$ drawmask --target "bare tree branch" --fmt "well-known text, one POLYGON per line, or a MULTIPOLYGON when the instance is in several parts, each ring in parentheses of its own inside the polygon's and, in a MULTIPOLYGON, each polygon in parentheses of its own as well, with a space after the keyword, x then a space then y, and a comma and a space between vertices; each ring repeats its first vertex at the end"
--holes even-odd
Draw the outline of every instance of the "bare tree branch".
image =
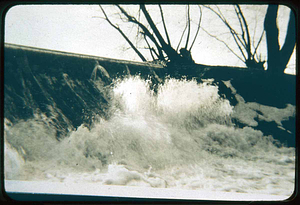
POLYGON ((216 14, 222 21, 227 27, 229 29, 232 36, 234 40, 244 59, 243 62, 249 65, 250 60, 253 64, 257 65, 257 61, 261 62, 260 61, 259 59, 255 59, 256 53, 257 55, 257 50, 262 40, 264 32, 262 33, 256 46, 254 46, 254 34, 253 37, 253 42, 251 42, 249 28, 245 17, 242 11, 242 10, 238 4, 234 4, 234 10, 238 19, 240 27, 242 34, 237 33, 231 26, 226 19, 222 13, 219 7, 217 7, 217 11, 209 6, 205 6, 203 7, 207 8, 216 14), (253 54, 252 52, 252 47, 254 50, 253 54))
POLYGON ((155 45, 158 51, 160 56, 163 56, 162 49, 160 45, 159 45, 157 41, 154 37, 150 32, 143 24, 136 20, 136 18, 128 14, 121 6, 117 5, 116 6, 118 7, 122 14, 124 14, 129 22, 136 24, 142 29, 145 35, 149 37, 149 38, 155 45))
POLYGON ((233 37, 235 42, 236 42, 236 44, 238 47, 244 58, 243 62, 246 62, 247 59, 242 48, 239 43, 240 42, 242 41, 238 41, 239 39, 237 35, 234 35, 237 33, 233 33, 233 30, 231 33, 233 37))
POLYGON ((133 44, 129 39, 123 32, 120 28, 112 23, 107 16, 106 12, 104 10, 100 4, 99 6, 103 13, 107 22, 117 30, 119 31, 119 32, 129 44, 131 47, 138 55, 142 60, 143 61, 148 61, 145 58, 140 52, 133 44))
POLYGON ((198 4, 198 6, 200 10, 200 14, 197 30, 195 36, 189 49, 188 50, 188 51, 192 51, 191 50, 195 42, 198 35, 199 29, 200 31, 200 26, 202 18, 202 10, 200 6, 198 4))
POLYGON ((217 6, 216 6, 220 15, 221 19, 224 20, 226 19, 222 13, 219 7, 217 6))
POLYGON ((141 4, 140 7, 146 18, 146 19, 148 22, 151 28, 158 39, 160 43, 162 46, 163 47, 167 45, 157 28, 152 19, 150 15, 146 9, 145 5, 143 4, 141 4))
MULTIPOLYGON (((257 16, 255 16, 255 23, 253 31, 253 33, 252 37, 253 35, 252 40, 252 45, 255 45, 255 38, 257 27, 257 16)), ((262 36, 264 32, 265 31, 263 31, 260 37, 261 39, 262 37, 262 36)), ((256 47, 253 48, 256 50, 256 47)))
POLYGON ((245 42, 246 48, 248 55, 248 59, 250 59, 252 55, 251 48, 250 34, 249 33, 248 25, 244 16, 239 5, 237 3, 236 6, 239 12, 239 14, 241 17, 244 24, 244 25, 246 32, 247 38, 247 42, 245 42))
POLYGON ((199 5, 200 15, 197 29, 189 50, 187 50, 188 45, 190 44, 192 28, 191 24, 192 24, 191 20, 190 5, 188 5, 187 10, 187 17, 186 26, 183 32, 176 50, 171 46, 171 42, 169 34, 167 28, 167 23, 165 20, 164 12, 162 6, 158 5, 160 16, 162 20, 163 26, 164 31, 160 31, 155 23, 152 19, 152 17, 146 8, 145 4, 139 4, 139 12, 137 17, 130 15, 128 11, 127 11, 119 5, 116 5, 119 11, 117 14, 122 21, 125 22, 131 23, 137 27, 137 34, 134 40, 136 44, 135 46, 123 32, 118 25, 111 22, 106 14, 104 10, 100 5, 100 7, 106 18, 105 18, 107 22, 121 33, 121 34, 130 45, 143 60, 145 60, 140 52, 137 52, 137 49, 148 49, 153 60, 160 60, 166 63, 167 62, 178 64, 195 63, 191 56, 190 50, 191 50, 197 38, 200 28, 201 21, 202 17, 202 11, 199 5), (186 37, 185 48, 181 49, 179 54, 178 49, 182 42, 182 40, 185 36, 185 32, 188 28, 188 32, 186 37), (143 13, 146 21, 143 24, 140 19, 140 13, 143 13), (140 41, 144 41, 144 47, 138 47, 140 41))
POLYGON ((185 32, 188 26, 187 22, 186 25, 183 31, 179 42, 177 46, 176 51, 177 52, 180 46, 182 40, 185 32))
POLYGON ((169 45, 171 46, 171 44, 167 30, 165 22, 162 8, 160 4, 158 5, 160 10, 160 11, 163 24, 165 32, 167 39, 169 45))
MULTIPOLYGON (((137 46, 139 39, 140 34, 141 34, 140 28, 141 27, 137 26, 137 30, 135 38, 136 46, 137 46)), ((138 21, 140 21, 140 10, 138 10, 138 21)))
POLYGON ((152 48, 149 42, 146 37, 149 37, 143 32, 140 33, 144 36, 144 38, 146 43, 151 51, 154 52, 154 53, 157 57, 159 60, 164 60, 165 58, 164 53, 163 55, 163 50, 161 50, 163 49, 159 50, 158 49, 159 55, 153 47, 152 48))
POLYGON ((158 30, 146 8, 144 4, 141 4, 140 7, 144 14, 146 19, 154 33, 158 39, 160 43, 162 46, 162 48, 170 58, 177 58, 178 56, 178 54, 170 45, 166 44, 166 43, 158 30))
POLYGON ((242 58, 235 53, 228 45, 226 42, 211 34, 203 28, 202 27, 200 28, 204 31, 210 36, 223 43, 234 55, 242 61, 245 62, 242 58))
MULTIPOLYGON (((141 13, 139 8, 138 13, 138 22, 140 22, 140 13, 141 13)), ((140 32, 140 26, 138 26, 137 33, 137 37, 140 32)))
POLYGON ((242 36, 241 34, 243 41, 244 41, 246 46, 247 46, 246 42, 245 33, 244 27, 242 22, 241 17, 239 14, 239 12, 236 7, 234 7, 236 15, 237 15, 237 19, 239 20, 240 27, 242 32, 242 36))
POLYGON ((186 42, 185 47, 186 51, 187 49, 187 48, 189 40, 191 27, 190 24, 190 5, 188 5, 187 10, 187 16, 188 30, 186 42))
MULTIPOLYGON (((153 60, 155 60, 155 58, 152 52, 153 52, 154 48, 153 51, 146 37, 146 35, 144 35, 144 38, 150 52, 150 54, 153 60)), ((155 54, 157 54, 156 51, 155 54)), ((157 55, 157 57, 158 57, 158 56, 157 55)))
MULTIPOLYGON (((255 48, 253 49, 255 49, 253 55, 253 56, 257 54, 257 49, 259 46, 263 37, 264 31, 265 30, 263 30, 259 40, 255 48)), ((258 59, 259 61, 261 60, 259 59, 258 59)), ((254 38, 254 37, 253 36, 253 38, 254 38)), ((253 42, 254 44, 254 41, 253 42)))
MULTIPOLYGON (((246 46, 245 44, 240 38, 237 32, 232 28, 223 15, 220 10, 219 7, 217 7, 220 13, 216 12, 215 10, 208 6, 204 5, 205 8, 207 8, 216 14, 223 22, 228 28, 230 31, 231 35, 239 41, 246 50, 246 46)), ((241 51, 241 48, 240 49, 241 51)))

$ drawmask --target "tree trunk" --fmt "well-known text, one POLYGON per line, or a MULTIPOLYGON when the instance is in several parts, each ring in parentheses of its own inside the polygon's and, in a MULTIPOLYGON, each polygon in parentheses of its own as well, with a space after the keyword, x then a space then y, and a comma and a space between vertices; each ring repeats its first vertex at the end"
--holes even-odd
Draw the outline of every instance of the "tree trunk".
POLYGON ((294 49, 296 41, 296 31, 295 16, 293 12, 291 10, 290 15, 289 22, 286 36, 284 45, 280 51, 281 57, 281 63, 284 68, 285 68, 289 61, 294 49))
POLYGON ((166 53, 170 60, 175 62, 176 60, 177 62, 180 57, 179 54, 169 45, 166 43, 158 30, 146 8, 144 4, 141 4, 140 7, 145 16, 146 19, 149 24, 155 35, 159 41, 162 47, 162 48, 166 53))
POLYGON ((295 44, 295 19, 294 15, 291 10, 288 28, 286 36, 284 46, 280 49, 279 41, 278 36, 279 38, 279 30, 276 23, 278 10, 278 5, 269 5, 267 11, 265 18, 264 24, 264 28, 266 32, 267 47, 268 57, 268 67, 267 71, 270 73, 283 74, 289 60, 293 51, 295 44))
POLYGON ((280 73, 282 69, 278 66, 278 61, 280 57, 279 52, 279 44, 278 40, 279 32, 276 22, 277 19, 278 5, 269 5, 267 11, 265 18, 264 24, 264 28, 266 32, 267 47, 268 57, 268 62, 267 60, 268 66, 268 72, 275 73, 280 73))

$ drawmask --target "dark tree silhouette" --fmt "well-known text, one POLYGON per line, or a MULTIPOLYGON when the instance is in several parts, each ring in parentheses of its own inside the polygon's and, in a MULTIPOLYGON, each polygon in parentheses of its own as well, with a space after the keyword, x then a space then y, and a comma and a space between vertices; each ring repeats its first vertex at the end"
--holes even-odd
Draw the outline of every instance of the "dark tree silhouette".
MULTIPOLYGON (((167 30, 167 25, 165 21, 163 9, 162 9, 161 5, 158 5, 159 10, 164 29, 163 33, 165 34, 166 40, 164 38, 161 30, 160 32, 144 4, 140 4, 139 12, 142 12, 145 18, 147 23, 144 24, 133 16, 128 13, 124 8, 119 5, 115 5, 119 10, 120 14, 119 16, 123 21, 134 24, 138 27, 138 35, 141 35, 147 46, 146 48, 149 50, 153 61, 162 61, 165 63, 192 64, 194 63, 191 54, 191 50, 197 38, 200 27, 202 15, 202 11, 200 6, 198 6, 200 14, 196 32, 192 41, 190 40, 191 34, 190 5, 187 5, 187 18, 186 25, 176 49, 171 45, 170 36, 167 30), (187 33, 185 42, 185 46, 179 50, 182 40, 185 34, 187 29, 187 33), (188 47, 189 43, 191 45, 188 47)), ((143 61, 147 61, 147 60, 121 29, 116 24, 112 23, 105 11, 101 5, 99 5, 103 14, 104 14, 105 20, 119 32, 143 61)))
POLYGON ((294 49, 296 41, 296 37, 295 18, 294 14, 291 10, 290 13, 288 27, 284 44, 280 49, 279 38, 278 40, 279 34, 279 30, 276 23, 278 10, 278 5, 269 5, 267 11, 265 18, 264 24, 264 28, 266 33, 267 46, 268 58, 268 67, 267 71, 271 73, 283 74, 286 67, 288 63, 294 49))
POLYGON ((257 50, 261 42, 264 32, 262 32, 258 41, 254 46, 254 39, 251 43, 251 38, 249 30, 248 24, 240 6, 237 4, 233 6, 234 10, 239 23, 239 32, 231 25, 223 14, 217 5, 215 10, 210 6, 204 5, 204 7, 212 11, 225 25, 228 29, 236 45, 240 52, 240 54, 238 54, 234 51, 235 49, 228 45, 228 43, 215 36, 211 34, 203 28, 202 28, 207 34, 221 42, 238 58, 249 68, 259 69, 263 70, 265 61, 262 60, 257 54, 257 50))

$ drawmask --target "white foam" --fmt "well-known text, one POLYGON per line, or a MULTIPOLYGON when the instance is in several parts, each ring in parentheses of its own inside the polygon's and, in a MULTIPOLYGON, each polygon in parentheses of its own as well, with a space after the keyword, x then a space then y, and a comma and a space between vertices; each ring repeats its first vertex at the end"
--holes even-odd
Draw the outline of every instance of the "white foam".
MULTIPOLYGON (((141 187, 151 187, 149 198, 160 196, 157 190, 163 190, 166 194, 161 197, 183 197, 211 199, 221 196, 225 199, 244 196, 248 199, 257 195, 260 200, 265 193, 266 198, 273 196, 277 199, 282 196, 289 197, 293 191, 295 182, 295 149, 283 147, 279 148, 272 144, 272 137, 266 136, 260 131, 250 127, 240 128, 234 127, 231 121, 233 107, 218 95, 218 87, 207 83, 199 84, 194 80, 181 80, 169 79, 159 86, 156 94, 151 90, 149 81, 142 80, 139 76, 133 76, 115 81, 115 87, 111 90, 113 98, 108 119, 98 118, 89 129, 83 124, 59 142, 55 138, 55 129, 49 125, 47 117, 36 116, 32 119, 17 122, 13 125, 7 122, 5 126, 5 143, 13 149, 5 151, 5 159, 12 160, 11 167, 20 167, 12 172, 8 165, 5 169, 6 179, 33 181, 32 184, 25 182, 8 181, 8 187, 15 191, 34 191, 30 186, 37 186, 46 191, 52 191, 45 186, 46 181, 62 190, 66 188, 72 190, 73 184, 88 187, 95 188, 95 194, 103 193, 108 194, 119 193, 112 189, 122 190, 124 195, 128 193, 132 196, 142 197, 141 187), (109 193, 103 191, 105 187, 111 189, 109 193), (128 188, 135 191, 124 192, 128 188), (101 192, 96 192, 98 185, 101 192), (65 187, 59 182, 66 183, 65 187)), ((85 193, 76 188, 75 194, 90 194, 89 189, 85 193)))
POLYGON ((290 197, 279 195, 255 194, 242 193, 224 192, 219 192, 195 190, 169 189, 158 188, 123 186, 104 185, 99 185, 95 183, 62 183, 58 182, 36 181, 23 181, 5 180, 5 191, 8 192, 18 193, 39 194, 80 195, 83 196, 96 196, 100 197, 102 196, 121 197, 144 198, 167 199, 178 199, 201 200, 210 200, 217 201, 221 200, 230 201, 280 201, 285 200, 290 197))

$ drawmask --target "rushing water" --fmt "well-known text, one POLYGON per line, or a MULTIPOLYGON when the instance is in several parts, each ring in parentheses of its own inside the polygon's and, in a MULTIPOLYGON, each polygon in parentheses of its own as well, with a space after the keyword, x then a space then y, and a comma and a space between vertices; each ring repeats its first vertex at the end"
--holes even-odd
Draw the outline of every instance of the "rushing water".
POLYGON ((34 118, 12 124, 9 120, 5 120, 5 179, 10 180, 76 182, 84 183, 88 182, 97 183, 101 185, 117 185, 140 186, 235 192, 272 194, 289 196, 294 192, 295 158, 295 149, 282 146, 270 136, 265 136, 261 131, 249 126, 242 128, 237 127, 232 119, 236 116, 241 116, 237 109, 230 105, 229 101, 219 96, 218 87, 207 82, 200 84, 193 80, 167 78, 164 83, 153 87, 150 80, 144 80, 137 76, 130 76, 123 79, 118 79, 113 82, 113 86, 106 87, 100 82, 96 82, 100 90, 106 90, 107 99, 111 99, 107 117, 95 116, 91 127, 83 124, 75 130, 70 132, 59 141, 56 138, 56 130, 52 123, 52 119, 41 113, 37 112, 34 118))

